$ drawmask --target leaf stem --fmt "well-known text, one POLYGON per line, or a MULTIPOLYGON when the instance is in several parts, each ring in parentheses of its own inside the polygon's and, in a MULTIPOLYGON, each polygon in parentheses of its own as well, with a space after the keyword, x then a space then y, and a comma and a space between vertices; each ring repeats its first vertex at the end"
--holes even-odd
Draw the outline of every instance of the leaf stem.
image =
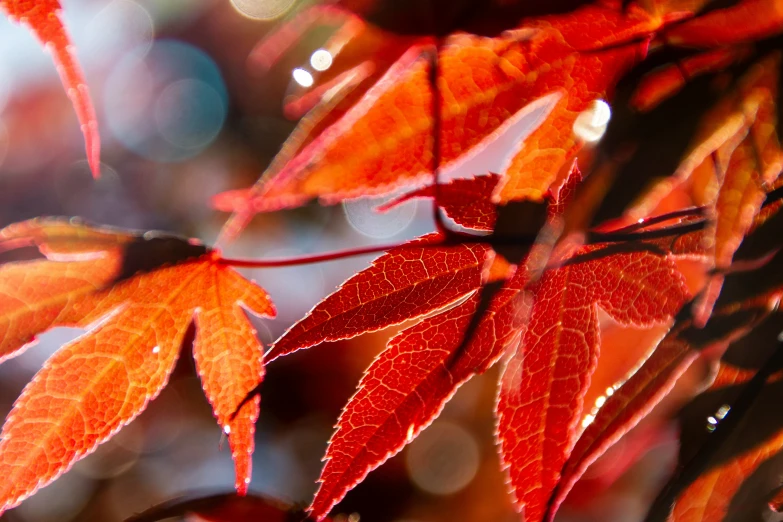
POLYGON ((705 219, 687 222, 660 229, 647 230, 643 230, 636 232, 626 232, 622 229, 617 231, 605 232, 587 232, 587 244, 604 243, 614 243, 657 239, 667 237, 680 235, 704 229, 707 223, 705 219))
POLYGON ((432 155, 433 153, 433 184, 434 188, 433 209, 433 217, 437 231, 445 234, 448 230, 443 220, 439 206, 440 184, 441 144, 441 97, 438 83, 440 64, 441 37, 436 35, 435 40, 434 53, 431 60, 430 71, 430 86, 432 98, 433 140, 432 155))
POLYGON ((695 216, 699 217, 704 216, 707 207, 690 207, 684 209, 640 220, 639 222, 625 227, 613 230, 611 233, 629 232, 637 231, 664 222, 675 219, 695 216))
POLYGON ((382 253, 392 249, 404 247, 407 245, 414 247, 429 246, 437 246, 445 243, 443 236, 438 236, 432 241, 423 241, 411 243, 375 245, 359 248, 304 256, 285 258, 259 259, 261 260, 249 259, 217 257, 217 263, 235 267, 262 268, 278 268, 323 262, 343 259, 345 258, 369 254, 382 253))
MULTIPOLYGON (((484 243, 493 246, 509 245, 518 246, 533 245, 536 238, 530 235, 516 236, 472 235, 447 229, 429 240, 406 243, 376 245, 354 249, 297 257, 260 260, 227 258, 218 257, 217 262, 234 267, 267 268, 277 268, 337 260, 362 255, 380 253, 396 248, 430 246, 450 246, 464 244, 484 243)), ((649 240, 682 235, 704 229, 709 221, 704 218, 687 221, 666 227, 645 230, 650 226, 678 218, 704 216, 707 207, 692 207, 644 219, 642 223, 635 224, 608 232, 588 231, 585 244, 611 243, 615 244, 649 240)), ((763 207, 783 198, 783 187, 768 193, 763 207)))

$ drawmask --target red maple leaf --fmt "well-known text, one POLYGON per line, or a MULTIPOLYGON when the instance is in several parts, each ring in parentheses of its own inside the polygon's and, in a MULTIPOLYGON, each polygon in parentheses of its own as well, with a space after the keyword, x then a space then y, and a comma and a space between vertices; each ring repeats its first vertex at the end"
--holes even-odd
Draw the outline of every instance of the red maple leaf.
MULTIPOLYGON (((546 269, 540 279, 532 283, 525 262, 518 267, 514 276, 482 307, 480 295, 473 295, 450 309, 427 318, 396 336, 365 374, 357 393, 345 408, 326 454, 326 465, 319 480, 322 484, 310 509, 315 517, 322 517, 366 474, 397 452, 433 420, 461 383, 492 366, 508 347, 518 346, 504 373, 498 406, 498 432, 504 463, 527 517, 540 520, 575 440, 583 396, 598 357, 599 333, 596 318, 597 305, 622 324, 650 325, 667 321, 676 313, 688 293, 672 261, 648 251, 620 253, 588 259, 600 251, 599 246, 587 246, 568 257, 575 262, 546 269), (469 330, 476 313, 481 314, 473 332, 469 330)), ((440 274, 406 270, 405 264, 396 263, 380 273, 379 267, 406 255, 421 263, 432 258, 446 261, 451 251, 433 243, 419 248, 404 247, 379 259, 370 269, 355 276, 279 339, 271 351, 273 358, 327 340, 337 340, 420 316, 451 304, 456 299, 451 292, 433 302, 433 288, 422 281, 440 274), (389 291, 378 292, 373 278, 391 287, 389 291), (381 277, 393 267, 400 277, 381 277)), ((576 167, 549 212, 556 220, 581 177, 576 167)), ((460 286, 462 296, 479 289, 482 256, 473 256, 470 270, 476 271, 470 283, 460 286)), ((454 212, 455 222, 463 222, 460 212, 454 212)), ((460 183, 444 187, 448 193, 460 183)))
POLYGON ((450 305, 481 286, 483 272, 489 269, 492 258, 490 249, 485 245, 480 244, 435 248, 428 247, 426 243, 436 243, 440 239, 435 235, 431 235, 390 251, 374 261, 372 265, 343 283, 337 291, 322 301, 303 319, 291 327, 273 346, 267 356, 269 360, 324 342, 350 338, 366 332, 371 332, 421 316, 450 305))
POLYGON ((75 56, 73 48, 61 18, 61 8, 59 0, 0 0, 0 8, 13 21, 27 24, 46 49, 51 52, 63 85, 75 109, 85 141, 88 162, 95 178, 100 174, 100 138, 98 132, 98 125, 93 104, 78 61, 75 56))
MULTIPOLYGON (((668 321, 679 309, 688 294, 684 281, 671 260, 646 251, 619 253, 590 260, 591 254, 600 251, 599 247, 589 246, 574 251, 572 258, 584 260, 545 271, 540 279, 529 287, 533 300, 530 318, 520 345, 508 361, 503 373, 497 407, 498 433, 504 467, 508 471, 518 507, 525 517, 534 520, 543 519, 554 490, 561 479, 561 471, 576 442, 584 406, 583 399, 599 357, 600 337, 596 314, 598 306, 622 325, 650 326, 668 321)), ((561 213, 576 179, 582 179, 575 169, 570 182, 564 185, 555 208, 561 213)))
POLYGON ((491 195, 500 178, 498 175, 491 174, 483 176, 453 180, 447 183, 440 184, 436 187, 431 185, 403 195, 379 207, 378 211, 386 211, 413 198, 437 198, 437 205, 460 226, 471 229, 483 231, 492 231, 495 227, 497 216, 497 207, 492 201, 491 195))

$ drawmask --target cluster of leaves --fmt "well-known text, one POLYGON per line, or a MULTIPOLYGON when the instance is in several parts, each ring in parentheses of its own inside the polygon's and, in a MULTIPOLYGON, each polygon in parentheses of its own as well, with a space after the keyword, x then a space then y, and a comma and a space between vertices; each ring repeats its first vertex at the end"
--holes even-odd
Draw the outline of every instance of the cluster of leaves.
MULTIPOLYGON (((503 361, 496 411, 498 446, 516 505, 526 521, 549 521, 584 471, 653 409, 697 357, 713 358, 720 369, 693 406, 711 418, 711 431, 684 428, 680 467, 651 509, 648 520, 747 520, 743 486, 783 445, 780 426, 750 435, 754 416, 768 414, 780 392, 779 301, 783 288, 783 184, 780 140, 783 12, 776 0, 695 0, 519 2, 423 2, 443 18, 414 17, 402 25, 392 2, 340 2, 300 13, 295 24, 325 16, 347 20, 330 45, 342 49, 332 69, 289 110, 309 112, 255 187, 217 196, 215 206, 235 213, 224 229, 224 239, 237 235, 253 214, 301 205, 316 196, 325 204, 426 184, 385 205, 385 210, 412 198, 432 199, 439 231, 387 250, 368 267, 351 277, 276 341, 266 355, 242 309, 271 318, 275 311, 266 293, 231 267, 269 263, 232 260, 192 240, 94 227, 68 220, 37 219, 0 230, 0 250, 35 245, 45 258, 0 265, 0 359, 18 354, 41 332, 58 325, 87 327, 88 333, 59 349, 23 391, 0 434, 0 511, 16 505, 130 422, 165 385, 191 321, 197 326, 192 350, 206 395, 232 446, 238 493, 246 493, 264 363, 297 351, 411 321, 371 364, 339 419, 309 513, 320 521, 364 476, 398 452, 432 422, 462 383, 503 361), (665 330, 633 374, 613 387, 597 411, 584 401, 600 355, 599 309, 620 324, 665 330), (538 114, 538 126, 507 155, 500 172, 441 182, 442 171, 458 167, 523 118, 538 114), (700 261, 709 271, 704 286, 689 290, 677 264, 685 258, 700 261), (612 104, 612 116, 604 138, 593 147, 583 127, 594 125, 604 99, 612 104), (366 19, 405 36, 381 38, 366 19), (442 221, 444 215, 468 232, 457 232, 442 221), (369 65, 357 47, 372 52, 369 65)), ((27 20, 44 41, 52 42, 97 163, 97 136, 85 88, 68 50, 54 1, 0 2, 10 16, 27 20)), ((260 44, 256 54, 271 60, 285 51, 286 38, 276 34, 260 44)), ((338 258, 346 252, 291 262, 338 258)), ((779 510, 783 496, 769 504, 779 510)))

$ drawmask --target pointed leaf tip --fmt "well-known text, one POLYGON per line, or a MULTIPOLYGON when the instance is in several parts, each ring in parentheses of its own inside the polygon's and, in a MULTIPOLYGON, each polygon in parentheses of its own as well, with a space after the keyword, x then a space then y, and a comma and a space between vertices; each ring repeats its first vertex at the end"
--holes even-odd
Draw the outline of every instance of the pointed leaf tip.
POLYGON ((348 279, 332 294, 315 306, 307 316, 292 326, 272 347, 267 356, 267 361, 328 341, 347 339, 422 316, 450 305, 479 287, 489 251, 486 245, 480 244, 449 246, 434 246, 424 244, 434 239, 435 235, 427 235, 400 247, 392 249, 374 261, 371 266, 348 279))
POLYGON ((13 21, 26 22, 39 40, 51 54, 63 85, 76 113, 85 142, 87 158, 94 178, 100 177, 100 140, 94 106, 73 46, 61 18, 61 8, 59 0, 47 0, 34 2, 19 0, 0 0, 0 7, 13 21))
MULTIPOLYGON (((561 481, 563 467, 572 451, 579 432, 578 423, 584 408, 584 397, 599 356, 600 335, 597 306, 622 325, 649 326, 666 322, 677 312, 688 295, 683 280, 672 261, 646 252, 630 252, 547 270, 538 283, 530 287, 534 300, 529 322, 518 351, 509 358, 502 377, 496 412, 498 421, 497 435, 500 443, 503 466, 507 471, 517 506, 531 520, 543 520, 549 509, 550 499, 561 481)), ((576 254, 589 252, 597 247, 584 247, 576 254)))

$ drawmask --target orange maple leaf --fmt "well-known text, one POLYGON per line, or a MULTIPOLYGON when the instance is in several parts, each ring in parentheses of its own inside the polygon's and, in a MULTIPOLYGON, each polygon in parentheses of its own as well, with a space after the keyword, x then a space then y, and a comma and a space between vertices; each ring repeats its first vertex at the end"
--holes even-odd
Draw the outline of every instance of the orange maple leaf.
MULTIPOLYGON (((676 501, 669 520, 680 522, 704 522, 714 520, 725 520, 729 514, 737 509, 731 509, 732 501, 746 479, 766 461, 783 450, 783 430, 777 429, 768 439, 757 445, 729 458, 709 469, 686 488, 676 501)), ((721 362, 715 381, 704 394, 715 393, 747 383, 754 372, 736 368, 721 362)), ((769 386, 757 400, 769 406, 778 404, 781 388, 779 380, 776 384, 769 386)), ((756 430, 760 428, 747 426, 733 435, 735 443, 743 438, 748 439, 748 430, 756 430)), ((724 402, 731 404, 731 392, 724 402)), ((719 410, 705 413, 721 415, 719 410)), ((707 429, 706 421, 703 426, 707 429)))
POLYGON ((622 80, 606 138, 599 144, 588 180, 566 219, 570 229, 581 229, 619 219, 626 224, 649 216, 664 198, 683 187, 690 191, 695 203, 709 206, 714 215, 720 215, 719 207, 729 209, 723 224, 724 239, 735 248, 753 217, 752 209, 760 204, 759 192, 750 186, 768 184, 779 172, 783 156, 777 134, 776 102, 780 64, 780 32, 783 28, 783 18, 768 11, 777 9, 770 0, 747 0, 725 8, 708 9, 694 17, 664 26, 651 44, 657 51, 657 58, 644 61, 622 80), (745 137, 749 135, 758 164, 755 184, 747 181, 751 157, 732 166, 741 178, 726 183, 726 192, 746 191, 745 198, 733 197, 716 202, 717 193, 727 176, 729 159, 745 137), (736 22, 726 23, 731 16, 760 16, 763 11, 769 15, 763 21, 745 26, 736 22), (666 46, 684 46, 676 51, 666 46), (730 188, 736 182, 746 186, 730 188))
MULTIPOLYGON (((783 156, 776 130, 774 101, 777 97, 780 56, 778 51, 756 64, 746 76, 742 90, 742 108, 745 124, 737 136, 717 150, 716 161, 725 165, 716 165, 715 170, 724 171, 717 194, 710 210, 713 219, 706 238, 715 269, 723 272, 730 267, 734 254, 749 231, 761 209, 766 196, 765 188, 772 184, 780 173, 783 156)), ((710 281, 699 306, 697 321, 704 324, 720 292, 723 278, 719 271, 710 281)))
POLYGON ((14 357, 30 344, 36 334, 56 326, 88 327, 88 332, 59 349, 29 383, 16 402, 0 434, 0 473, 6 478, 0 486, 0 511, 13 507, 64 472, 141 413, 166 384, 189 326, 195 320, 194 356, 204 389, 219 423, 229 438, 236 469, 236 489, 244 494, 250 479, 254 424, 260 410, 258 397, 246 404, 232 417, 243 398, 263 379, 263 349, 241 308, 269 318, 276 313, 267 293, 219 261, 218 253, 190 240, 151 234, 141 235, 58 220, 42 219, 14 224, 0 231, 0 245, 36 244, 46 259, 0 265, 0 358, 14 357))
POLYGON ((297 205, 316 197, 327 204, 358 196, 384 193, 428 178, 434 169, 433 140, 439 139, 442 167, 449 168, 479 151, 516 123, 539 109, 549 108, 551 112, 539 127, 513 150, 503 168, 504 182, 496 189, 495 199, 502 202, 522 198, 541 199, 562 170, 566 171, 582 142, 573 132, 574 121, 594 100, 607 97, 620 76, 645 56, 649 35, 662 27, 666 19, 635 6, 623 11, 615 6, 594 5, 581 7, 572 13, 523 20, 519 29, 492 39, 459 34, 446 39, 438 57, 439 110, 441 133, 434 138, 433 97, 430 80, 432 47, 421 42, 411 46, 354 105, 304 147, 287 157, 284 165, 274 164, 274 170, 261 178, 259 186, 251 190, 226 193, 215 199, 216 207, 245 216, 297 205))
MULTIPOLYGON (((690 305, 685 305, 674 326, 640 367, 610 395, 577 441, 569 458, 562 470, 562 478, 558 484, 550 501, 547 520, 551 520, 557 508, 589 466, 651 411, 654 406, 671 390, 677 380, 699 356, 700 351, 708 349, 720 355, 730 343, 748 333, 770 314, 779 299, 783 286, 778 284, 748 298, 737 300, 729 298, 719 305, 704 328, 695 326, 690 305)), ((726 379, 719 375, 714 386, 724 386, 726 379)))

